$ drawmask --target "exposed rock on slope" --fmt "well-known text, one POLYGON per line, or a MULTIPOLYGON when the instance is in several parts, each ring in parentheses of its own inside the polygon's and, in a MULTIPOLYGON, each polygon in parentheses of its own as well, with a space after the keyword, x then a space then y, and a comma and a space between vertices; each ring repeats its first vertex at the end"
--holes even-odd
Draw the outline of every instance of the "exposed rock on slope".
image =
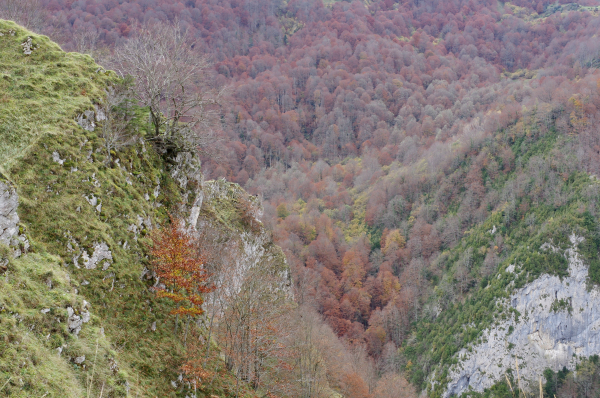
POLYGON ((18 235, 18 226, 19 218, 17 212, 18 200, 18 196, 15 190, 7 184, 0 182, 0 242, 8 245, 15 244, 15 239, 18 235))
MULTIPOLYGON (((182 340, 174 333, 176 318, 169 316, 170 303, 157 298, 151 288, 155 282, 145 267, 150 230, 168 222, 168 213, 180 211, 186 216, 191 208, 207 223, 259 243, 265 253, 273 253, 274 267, 287 273, 284 259, 266 232, 254 225, 238 207, 238 199, 248 197, 241 188, 235 186, 236 195, 222 197, 216 202, 203 205, 202 178, 198 162, 183 153, 175 159, 166 159, 141 139, 125 148, 107 155, 103 140, 86 125, 77 125, 78 114, 101 125, 102 119, 91 110, 103 100, 106 87, 117 81, 115 74, 102 72, 91 57, 63 51, 46 37, 33 34, 11 22, 0 20, 0 32, 13 32, 0 36, 0 92, 4 95, 0 109, 0 263, 0 374, 2 392, 14 396, 149 396, 172 397, 182 395, 181 384, 172 385, 170 381, 179 377, 184 350, 182 340), (6 245, 14 246, 12 252, 18 254, 29 245, 22 231, 31 239, 33 250, 16 258, 7 255, 6 245), (24 56, 20 44, 30 37, 36 51, 24 56), (94 368, 94 380, 90 383, 90 371, 94 368)), ((219 396, 227 396, 222 385, 217 380, 215 386, 219 396)), ((145 121, 134 126, 143 137, 145 121)))
MULTIPOLYGON (((278 288, 285 290, 287 294, 291 294, 290 277, 284 254, 279 246, 275 245, 269 232, 263 228, 260 218, 262 214, 262 207, 258 198, 248 194, 237 184, 220 179, 215 181, 208 181, 204 183, 198 213, 196 220, 196 227, 199 232, 209 228, 216 232, 217 239, 227 242, 225 246, 236 253, 230 264, 234 264, 232 279, 240 282, 251 269, 259 267, 279 281, 278 288)), ((240 286, 234 282, 232 288, 239 290, 240 286)), ((194 207, 191 215, 195 214, 194 207)))
MULTIPOLYGON (((505 307, 514 309, 507 320, 498 322, 495 326, 484 331, 483 342, 470 350, 464 349, 458 353, 459 361, 450 371, 448 388, 444 396, 460 395, 470 389, 481 392, 503 378, 509 368, 516 370, 515 358, 517 358, 520 377, 526 383, 536 383, 546 367, 557 371, 565 366, 570 370, 574 369, 579 358, 586 357, 600 353, 600 290, 596 287, 588 290, 588 267, 582 262, 577 251, 577 245, 584 239, 573 235, 569 238, 573 246, 564 252, 569 264, 569 275, 561 280, 558 276, 544 275, 512 294, 507 302, 503 303, 505 307)), ((541 249, 550 250, 559 250, 545 243, 541 249)), ((507 272, 520 272, 513 266, 509 266, 507 272)))
POLYGON ((19 234, 19 227, 18 225, 20 220, 17 212, 18 202, 18 195, 14 188, 0 180, 0 244, 4 244, 13 248, 15 257, 21 255, 22 248, 26 250, 29 246, 29 243, 25 236, 19 234))

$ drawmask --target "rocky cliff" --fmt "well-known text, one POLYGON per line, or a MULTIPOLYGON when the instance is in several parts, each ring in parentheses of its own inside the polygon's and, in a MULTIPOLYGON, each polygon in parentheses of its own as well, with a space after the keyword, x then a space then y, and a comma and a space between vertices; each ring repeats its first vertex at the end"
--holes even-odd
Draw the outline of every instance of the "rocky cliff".
MULTIPOLYGON (((450 369, 450 381, 444 397, 457 396, 470 390, 481 392, 504 378, 509 368, 516 377, 517 366, 522 385, 536 387, 546 367, 556 371, 566 367, 572 371, 579 360, 600 353, 600 289, 589 285, 587 265, 581 260, 577 247, 583 240, 582 236, 570 235, 571 248, 561 250, 549 244, 542 245, 541 250, 551 250, 565 256, 568 261, 568 276, 561 278, 557 276, 545 274, 523 287, 512 292, 510 298, 499 303, 502 307, 513 310, 507 320, 499 319, 494 325, 484 331, 481 344, 462 350, 458 353, 459 362, 450 369)), ((504 272, 516 274, 524 271, 512 264, 504 272)))
POLYGON ((259 267, 267 274, 274 275, 279 282, 278 287, 284 290, 287 295, 291 295, 291 283, 289 271, 283 251, 273 243, 273 238, 268 230, 264 229, 260 220, 262 213, 262 207, 258 198, 248 194, 237 184, 228 182, 222 179, 215 181, 208 181, 204 183, 202 192, 203 200, 195 224, 199 233, 208 228, 215 230, 216 239, 229 242, 230 250, 236 255, 230 260, 234 270, 232 287, 238 291, 241 287, 238 282, 245 279, 245 275, 253 269, 259 267))

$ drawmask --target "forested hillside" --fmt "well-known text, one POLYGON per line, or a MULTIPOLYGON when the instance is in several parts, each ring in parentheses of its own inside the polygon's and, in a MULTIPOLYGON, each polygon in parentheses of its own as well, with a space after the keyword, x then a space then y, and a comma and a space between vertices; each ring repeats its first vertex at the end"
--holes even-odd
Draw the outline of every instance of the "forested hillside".
MULTIPOLYGON (((435 396, 466 393, 511 396, 518 380, 515 357, 530 389, 538 388, 538 377, 544 377, 546 395, 567 396, 584 388, 569 372, 581 366, 589 371, 589 392, 598 388, 597 354, 596 337, 588 327, 598 320, 594 311, 574 307, 575 294, 565 287, 570 283, 593 292, 600 283, 598 223, 600 140, 597 124, 600 119, 600 3, 594 0, 578 2, 468 0, 445 1, 195 0, 26 0, 22 9, 4 7, 4 13, 50 36, 66 50, 88 53, 106 68, 119 70, 115 55, 146 28, 158 23, 178 22, 193 41, 193 50, 211 60, 210 89, 225 88, 217 136, 201 154, 203 177, 233 181, 263 202, 262 220, 282 249, 290 266, 294 304, 314 309, 339 339, 326 344, 353 364, 341 370, 328 365, 328 387, 348 397, 394 397, 414 394, 404 383, 404 376, 416 391, 435 396), (542 317, 521 300, 540 278, 559 278, 545 287, 564 285, 564 298, 556 287, 542 317), (498 368, 498 376, 478 362, 470 369, 468 356, 492 357, 497 350, 484 346, 503 330, 506 362, 484 364, 498 368), (559 358, 533 370, 530 365, 537 361, 522 342, 537 333, 542 358, 559 358), (522 318, 531 319, 549 329, 570 323, 563 335, 544 337, 534 328, 525 333, 522 318)), ((278 389, 280 396, 321 396, 319 390, 302 395, 278 389)))

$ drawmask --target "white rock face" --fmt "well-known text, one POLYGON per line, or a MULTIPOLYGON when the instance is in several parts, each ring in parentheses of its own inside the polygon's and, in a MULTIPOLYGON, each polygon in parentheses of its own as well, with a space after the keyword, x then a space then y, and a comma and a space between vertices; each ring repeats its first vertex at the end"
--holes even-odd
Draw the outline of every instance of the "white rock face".
POLYGON ((67 309, 68 317, 67 321, 69 332, 73 334, 78 335, 82 328, 83 324, 88 322, 91 318, 91 314, 85 308, 81 313, 81 315, 77 315, 72 307, 68 306, 67 309))
POLYGON ((94 131, 96 126, 95 121, 95 112, 91 110, 86 110, 81 114, 77 116, 76 121, 77 122, 79 126, 88 131, 94 131))
POLYGON ((94 243, 94 250, 92 255, 90 258, 85 251, 82 254, 85 269, 95 269, 100 262, 107 259, 110 263, 113 260, 111 251, 106 243, 102 242, 103 243, 94 243))
MULTIPOLYGON (((225 288, 233 290, 230 294, 235 294, 239 293, 246 278, 246 275, 250 273, 253 268, 260 267, 266 267, 273 259, 272 254, 265 250, 265 245, 269 238, 264 234, 242 233, 240 237, 240 249, 238 257, 234 261, 233 274, 232 283, 225 288)), ((281 288, 290 288, 287 285, 289 278, 287 274, 287 270, 281 270, 279 277, 281 281, 281 288)))
POLYGON ((200 186, 203 182, 203 177, 200 171, 201 169, 199 160, 190 153, 179 153, 175 159, 175 164, 170 171, 171 177, 176 180, 181 189, 185 189, 190 181, 193 181, 200 186))
POLYGON ((204 197, 204 194, 202 190, 198 190, 196 193, 196 199, 190 211, 189 224, 193 226, 195 228, 198 222, 198 220, 202 206, 203 201, 204 197))
POLYGON ((18 204, 18 195, 14 189, 6 183, 0 182, 0 243, 11 246, 14 250, 13 251, 14 256, 17 257, 21 255, 21 246, 26 250, 29 248, 29 243, 27 239, 24 235, 19 236, 19 229, 18 224, 20 220, 17 212, 18 204))
POLYGON ((103 121, 107 119, 106 116, 106 114, 104 110, 101 106, 95 105, 94 104, 95 112, 95 117, 97 122, 103 121))
POLYGON ((23 53, 26 55, 31 55, 33 50, 34 50, 31 37, 28 37, 25 42, 24 41, 21 45, 23 48, 23 53))
MULTIPOLYGON (((277 283, 272 288, 284 292, 291 297, 291 283, 287 266, 282 266, 278 261, 285 261, 283 254, 279 260, 277 254, 269 244, 273 238, 263 229, 259 231, 240 231, 233 237, 229 237, 227 242, 223 244, 224 252, 236 254, 229 260, 231 267, 223 277, 228 281, 215 281, 216 285, 229 296, 236 296, 240 291, 243 284, 248 282, 248 275, 253 275, 253 271, 258 269, 272 276, 277 283)), ((236 184, 232 184, 221 179, 214 181, 208 181, 203 184, 203 189, 197 196, 196 202, 191 210, 190 222, 194 222, 195 229, 201 232, 208 221, 198 217, 203 205, 208 207, 212 203, 220 203, 228 201, 235 201, 245 196, 251 205, 250 212, 256 223, 260 223, 260 217, 264 214, 259 199, 252 196, 248 196, 243 189, 236 184)))
POLYGON ((52 154, 53 160, 54 161, 60 164, 60 165, 64 164, 65 160, 60 158, 60 154, 56 151, 55 150, 52 154))
MULTIPOLYGON (((565 251, 569 266, 569 276, 561 280, 558 276, 543 275, 523 288, 514 292, 505 306, 511 306, 521 314, 517 322, 514 316, 483 332, 483 343, 474 347, 470 353, 465 348, 458 353, 460 360, 458 366, 454 366, 449 373, 450 382, 443 397, 458 396, 470 389, 480 392, 503 379, 508 368, 515 370, 515 356, 518 356, 519 372, 523 383, 536 386, 545 368, 550 368, 556 371, 566 366, 570 370, 574 369, 578 358, 600 354, 600 289, 587 290, 588 267, 581 261, 577 252, 577 245, 584 239, 573 235, 570 239, 573 247, 565 251), (511 325, 514 330, 509 334, 511 325)), ((548 250, 556 250, 547 244, 543 246, 548 250)))
POLYGON ((18 201, 18 196, 15 190, 6 184, 0 182, 0 243, 3 243, 7 245, 13 244, 18 235, 19 230, 17 225, 19 222, 19 218, 17 213, 18 201))

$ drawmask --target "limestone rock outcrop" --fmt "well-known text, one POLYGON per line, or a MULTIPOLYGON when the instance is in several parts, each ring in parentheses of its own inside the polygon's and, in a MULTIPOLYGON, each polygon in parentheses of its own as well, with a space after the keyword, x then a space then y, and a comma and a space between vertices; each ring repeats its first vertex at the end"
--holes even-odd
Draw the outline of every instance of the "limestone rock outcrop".
POLYGON ((15 257, 21 256, 22 248, 26 250, 29 246, 29 243, 25 236, 20 236, 18 225, 20 221, 17 211, 18 205, 18 195, 14 188, 4 182, 0 181, 0 244, 8 245, 13 248, 15 257))
POLYGON ((83 324, 89 322, 91 318, 91 314, 87 310, 87 302, 84 301, 84 309, 78 314, 71 306, 67 307, 67 311, 68 317, 67 321, 69 332, 73 334, 78 335, 82 328, 83 324))
POLYGON ((107 244, 103 242, 99 243, 95 243, 93 247, 93 252, 91 257, 84 251, 82 255, 84 266, 87 269, 95 269, 99 263, 105 260, 108 261, 103 265, 103 270, 107 269, 109 265, 113 260, 112 254, 107 244))
MULTIPOLYGON (((578 360, 584 357, 600 354, 600 289, 596 287, 590 289, 588 285, 588 268, 582 261, 577 251, 577 245, 584 239, 574 235, 570 237, 572 247, 564 251, 569 265, 569 275, 561 280, 559 276, 543 275, 521 289, 516 290, 504 304, 506 309, 511 307, 519 313, 519 317, 511 316, 483 332, 482 344, 472 347, 471 352, 464 348, 458 353, 459 361, 450 371, 449 376, 450 381, 443 397, 458 396, 471 389, 480 392, 502 379, 509 368, 516 369, 515 357, 517 358, 521 380, 525 383, 538 383, 544 369, 550 368, 556 371, 566 366, 569 370, 573 370, 578 360)), ((518 273, 520 269, 511 266, 506 271, 518 273)), ((541 248, 547 250, 558 250, 546 244, 541 248)))
POLYGON ((91 110, 87 110, 78 116, 76 120, 79 126, 85 130, 90 131, 94 131, 96 126, 95 121, 95 112, 91 110))
POLYGON ((207 181, 203 183, 201 191, 191 210, 190 220, 197 231, 201 231, 210 226, 219 231, 219 238, 226 252, 235 254, 229 259, 231 266, 228 277, 232 280, 228 287, 233 292, 239 292, 248 275, 252 275, 259 269, 270 277, 273 289, 283 292, 291 298, 291 279, 285 256, 280 248, 273 244, 273 238, 262 226, 260 218, 263 214, 263 208, 258 198, 245 192, 239 185, 220 179, 213 181, 207 181), (240 225, 240 221, 237 206, 245 202, 244 210, 245 214, 244 226, 240 225))
POLYGON ((13 244, 18 235, 19 230, 17 225, 19 222, 19 218, 17 213, 18 201, 18 196, 15 189, 0 181, 0 243, 3 243, 7 245, 13 244))

